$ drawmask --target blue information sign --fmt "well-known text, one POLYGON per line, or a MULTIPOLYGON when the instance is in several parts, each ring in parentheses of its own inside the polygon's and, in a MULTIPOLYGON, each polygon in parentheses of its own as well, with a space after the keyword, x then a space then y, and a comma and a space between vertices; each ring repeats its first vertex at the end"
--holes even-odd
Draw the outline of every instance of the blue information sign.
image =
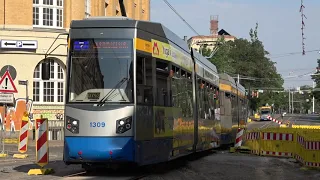
POLYGON ((89 48, 89 41, 74 41, 74 50, 88 50, 89 48))

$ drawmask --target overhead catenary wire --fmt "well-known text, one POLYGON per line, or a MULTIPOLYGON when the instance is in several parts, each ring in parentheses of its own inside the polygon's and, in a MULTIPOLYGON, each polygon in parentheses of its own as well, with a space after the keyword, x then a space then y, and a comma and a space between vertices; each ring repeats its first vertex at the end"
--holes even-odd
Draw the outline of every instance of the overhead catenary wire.
MULTIPOLYGON (((293 52, 277 54, 274 55, 270 54, 267 56, 274 59, 275 58, 280 58, 295 55, 301 54, 301 53, 305 54, 307 52, 319 52, 320 50, 320 49, 318 49, 306 51, 303 45, 303 51, 301 52, 293 52)), ((187 22, 177 11, 167 0, 163 0, 168 7, 185 23, 193 32, 202 38, 206 38, 202 35, 201 35, 187 22)), ((303 4, 301 4, 301 7, 304 8, 303 4)), ((306 18, 304 14, 301 15, 305 18, 306 18)), ((304 20, 302 23, 304 24, 304 20)), ((305 39, 303 36, 303 40, 305 39)), ((303 3, 302 1, 301 3, 303 3)), ((303 11, 302 12, 303 14, 303 11)), ((304 42, 303 43, 304 45, 304 42)))
MULTIPOLYGON (((175 9, 167 0, 163 0, 168 7, 178 16, 179 16, 179 17, 192 31, 199 36, 200 36, 200 39, 205 39, 205 36, 204 35, 200 35, 185 19, 175 10, 175 9)), ((212 58, 213 56, 217 51, 217 46, 211 53, 209 56, 205 57, 206 58, 212 58)), ((191 47, 193 45, 192 43, 191 47)), ((205 43, 205 40, 204 41, 205 43)))
MULTIPOLYGON (((292 52, 290 53, 277 54, 273 55, 271 54, 267 55, 268 58, 272 58, 273 59, 286 57, 290 56, 299 55, 304 52, 292 52)), ((312 50, 304 51, 305 53, 308 52, 320 52, 320 49, 316 49, 312 50)))
POLYGON ((316 69, 313 67, 311 68, 299 68, 287 69, 279 70, 276 72, 291 72, 302 71, 316 69))
POLYGON ((202 36, 186 21, 174 8, 167 0, 163 0, 169 7, 172 11, 174 11, 177 16, 179 16, 179 17, 192 31, 196 34, 200 36, 202 36))
MULTIPOLYGON (((281 79, 286 80, 284 79, 289 80, 289 78, 294 78, 306 76, 310 76, 312 72, 308 72, 310 73, 299 75, 286 77, 280 78, 265 78, 249 77, 241 76, 240 79, 244 79, 257 81, 274 80, 276 80, 281 79)), ((204 38, 204 36, 199 34, 180 14, 177 11, 167 0, 163 0, 166 5, 184 22, 193 32, 202 38, 204 38)), ((272 54, 268 54, 269 58, 278 58, 295 55, 299 54, 302 52, 289 52, 291 53, 287 53, 277 54, 273 56, 272 54)), ((313 52, 320 51, 320 49, 305 51, 304 47, 303 45, 303 50, 302 54, 304 55, 306 51, 307 52, 313 52)))
MULTIPOLYGON (((305 76, 309 76, 314 75, 314 71, 313 71, 306 73, 292 76, 288 76, 280 78, 265 78, 253 77, 242 75, 240 75, 240 79, 246 80, 259 81, 264 81, 279 80, 283 79, 284 80, 290 80, 290 78, 301 78, 305 76)), ((234 76, 233 78, 237 78, 237 74, 231 73, 227 73, 234 76)))

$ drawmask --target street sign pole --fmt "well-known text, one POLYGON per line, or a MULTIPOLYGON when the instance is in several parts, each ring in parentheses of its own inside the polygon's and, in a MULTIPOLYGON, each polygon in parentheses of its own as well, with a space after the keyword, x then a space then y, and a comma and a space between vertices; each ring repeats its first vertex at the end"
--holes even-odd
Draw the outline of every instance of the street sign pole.
MULTIPOLYGON (((8 121, 10 124, 11 125, 10 119, 7 119, 7 105, 9 104, 13 104, 14 102, 14 97, 13 93, 17 93, 18 92, 11 76, 11 75, 8 68, 7 70, 1 78, 0 81, 0 103, 4 104, 4 117, 6 123, 4 124, 2 121, 2 125, 4 125, 6 125, 8 121)), ((2 154, 0 154, 1 157, 5 157, 8 155, 6 154, 5 153, 5 138, 6 132, 5 134, 6 129, 5 126, 3 126, 2 129, 3 134, 2 139, 2 154)), ((1 41, 1 46, 2 48, 3 41, 1 41)))
POLYGON ((0 96, 0 103, 3 103, 4 105, 4 119, 2 121, 2 128, 1 126, 2 132, 2 150, 1 154, 2 156, 6 156, 5 149, 5 134, 6 136, 5 130, 6 132, 5 123, 3 123, 7 121, 6 116, 7 118, 7 103, 11 103, 11 100, 13 104, 13 94, 1 93, 0 96))
MULTIPOLYGON (((28 80, 26 80, 26 102, 28 105, 28 80)), ((27 107, 27 106, 26 105, 26 107, 27 107)), ((26 108, 26 110, 27 110, 27 109, 26 108)))
MULTIPOLYGON (((5 154, 5 134, 6 136, 5 129, 4 119, 2 123, 3 124, 2 129, 2 154, 5 154)), ((4 116, 6 119, 7 107, 6 103, 5 102, 4 110, 5 114, 4 112, 4 116)))
MULTIPOLYGON (((28 104, 28 80, 20 80, 18 81, 19 85, 25 85, 26 87, 26 104, 28 104)), ((26 112, 27 110, 27 105, 26 107, 26 112)))

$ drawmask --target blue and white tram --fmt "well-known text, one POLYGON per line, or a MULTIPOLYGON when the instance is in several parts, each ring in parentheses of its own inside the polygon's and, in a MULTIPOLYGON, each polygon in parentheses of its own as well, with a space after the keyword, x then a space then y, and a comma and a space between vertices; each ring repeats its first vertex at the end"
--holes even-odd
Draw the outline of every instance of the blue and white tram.
POLYGON ((72 21, 69 33, 69 45, 67 65, 67 80, 65 114, 64 155, 63 159, 66 164, 83 164, 85 169, 88 165, 102 164, 109 165, 125 163, 133 163, 139 165, 145 165, 167 161, 193 153, 219 147, 221 130, 219 112, 219 77, 216 67, 197 52, 192 56, 186 42, 162 25, 158 23, 138 21, 123 17, 115 18, 99 18, 72 21))

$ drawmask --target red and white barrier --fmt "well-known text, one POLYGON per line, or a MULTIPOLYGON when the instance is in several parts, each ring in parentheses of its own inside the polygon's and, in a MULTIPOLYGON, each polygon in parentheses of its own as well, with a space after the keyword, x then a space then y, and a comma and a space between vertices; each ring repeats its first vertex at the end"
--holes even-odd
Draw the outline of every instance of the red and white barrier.
POLYGON ((293 154, 289 152, 279 152, 265 151, 261 151, 261 154, 264 155, 269 155, 283 157, 292 157, 293 154))
POLYGON ((307 141, 306 143, 305 141, 305 148, 309 150, 320 150, 320 142, 311 141, 307 141))
POLYGON ((296 153, 295 157, 299 162, 304 163, 304 161, 302 157, 297 154, 296 153))
POLYGON ((24 115, 22 118, 20 133, 19 138, 19 142, 18 149, 20 153, 25 153, 27 151, 28 137, 29 124, 28 121, 29 123, 28 115, 24 115))
POLYGON ((246 140, 255 140, 259 139, 260 135, 260 132, 250 132, 246 134, 246 140))
MULTIPOLYGON (((297 141, 303 148, 307 150, 318 151, 320 150, 320 142, 318 141, 306 141, 304 137, 299 135, 297 137, 297 141)), ((308 162, 303 159, 300 155, 296 154, 295 157, 298 161, 302 163, 306 166, 313 167, 320 167, 320 163, 318 162, 308 162)))
POLYGON ((314 162, 305 162, 306 167, 307 166, 314 167, 320 167, 320 163, 314 162))
POLYGON ((272 121, 277 123, 281 125, 283 123, 281 121, 275 120, 277 119, 270 117, 272 116, 268 116, 267 118, 272 121))
POLYGON ((242 143, 242 138, 244 130, 245 129, 238 128, 237 135, 236 133, 236 138, 235 147, 240 147, 242 143))
POLYGON ((48 164, 49 159, 48 144, 48 119, 44 118, 46 119, 36 119, 36 162, 39 166, 43 167, 48 164))
POLYGON ((264 132, 266 133, 262 133, 262 139, 265 140, 280 140, 289 141, 293 141, 293 134, 287 133, 280 133, 264 132))

